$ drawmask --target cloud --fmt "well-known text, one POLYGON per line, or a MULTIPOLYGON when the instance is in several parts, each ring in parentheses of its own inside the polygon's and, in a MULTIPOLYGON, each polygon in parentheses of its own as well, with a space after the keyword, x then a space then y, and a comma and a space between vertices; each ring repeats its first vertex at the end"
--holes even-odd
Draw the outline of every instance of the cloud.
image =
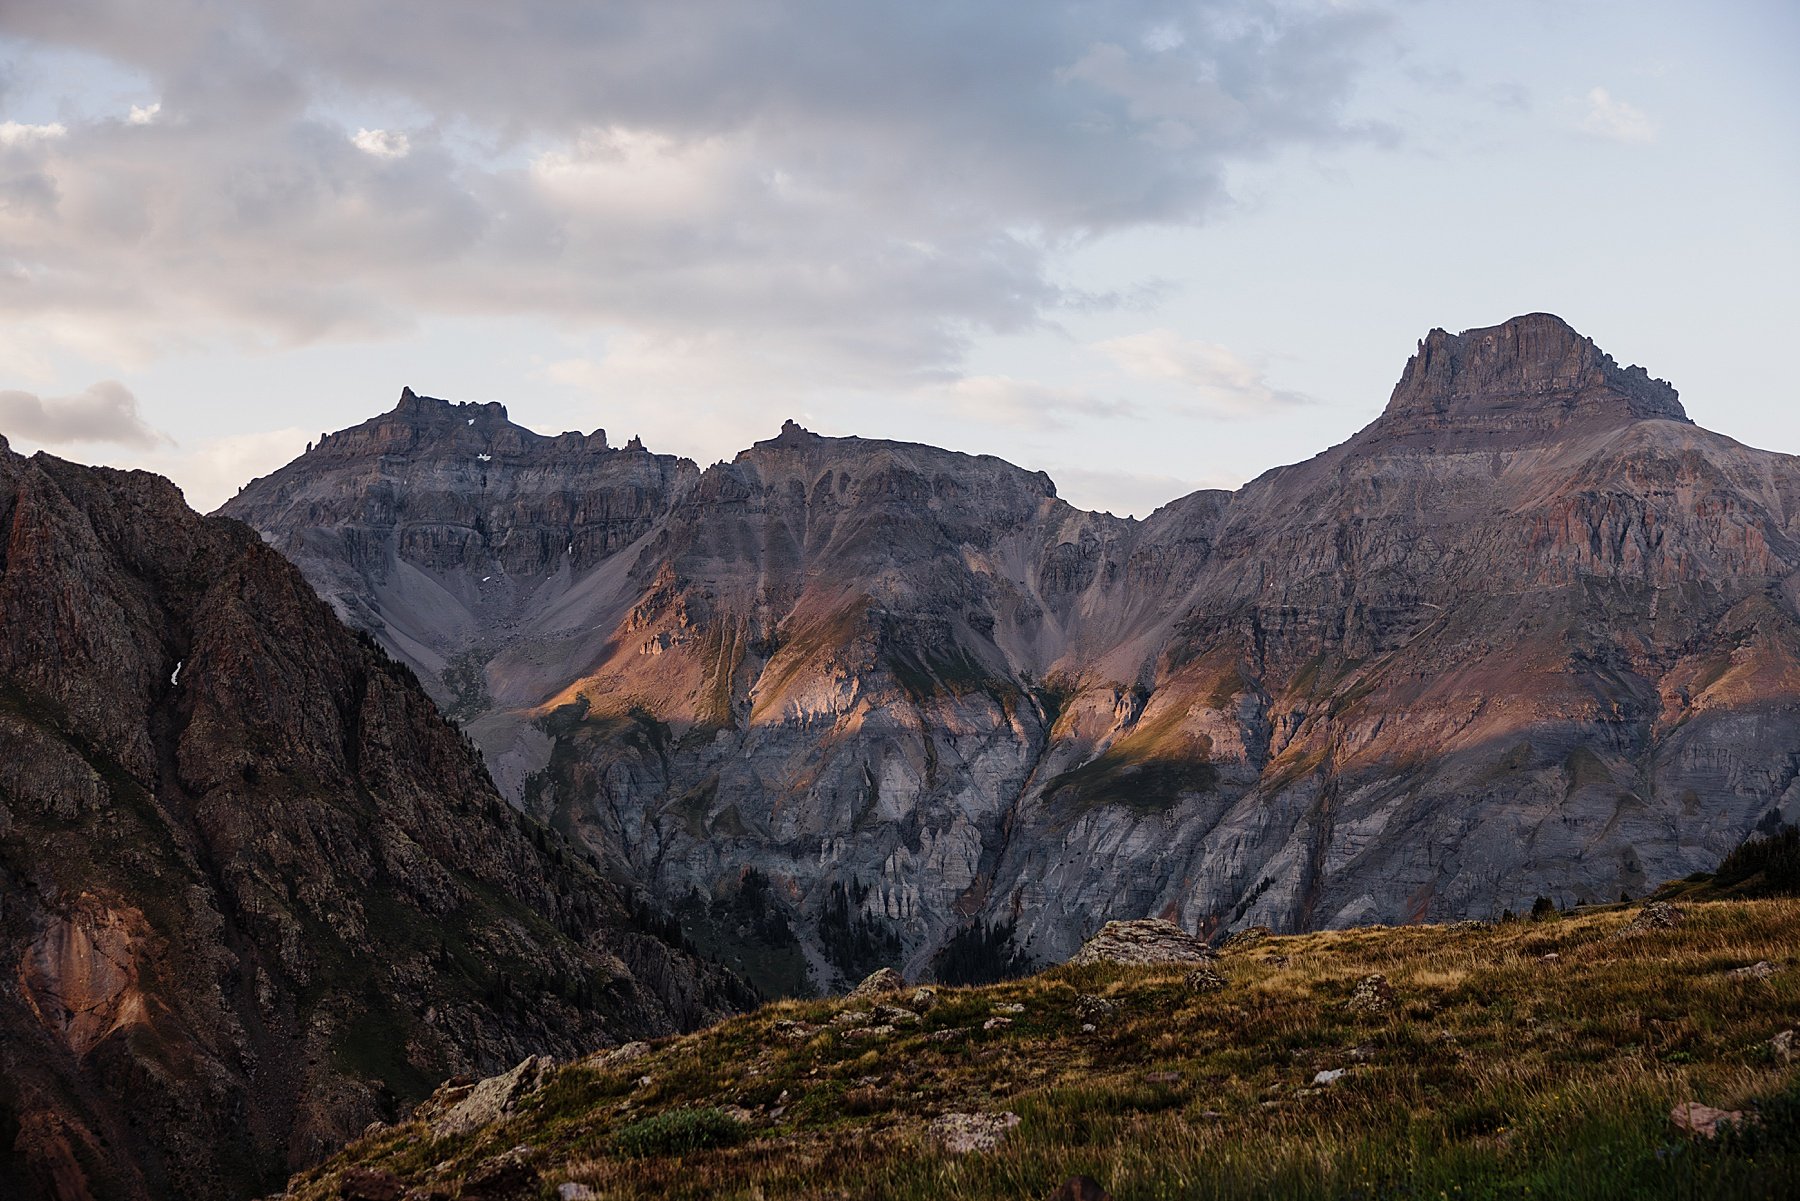
POLYGON ((0 433, 21 437, 35 443, 57 446, 73 443, 104 443, 147 450, 170 442, 167 436, 151 428, 140 416, 135 396, 118 381, 102 381, 75 395, 50 398, 19 390, 0 391, 0 433))
POLYGON ((406 157, 410 151, 410 141, 406 133, 379 129, 360 128, 350 139, 351 143, 360 150, 375 157, 392 159, 406 157))
POLYGON ((1184 338, 1173 331, 1161 328, 1095 343, 1092 347, 1111 359, 1122 370, 1136 378, 1167 383, 1179 389, 1185 402, 1219 416, 1253 416, 1284 408, 1310 403, 1310 398, 1298 392, 1276 388, 1267 382, 1263 367, 1218 344, 1184 338))
POLYGON ((317 433, 292 427, 207 439, 191 451, 144 460, 138 465, 166 474, 181 487, 190 506, 201 512, 212 512, 249 481, 270 473, 299 456, 317 433))
POLYGON ((67 127, 60 123, 36 124, 26 124, 10 120, 0 123, 0 147, 24 146, 34 142, 60 138, 67 134, 67 127))
POLYGON ((128 123, 132 125, 148 125, 155 120, 161 109, 161 104, 157 102, 145 106, 131 105, 128 116, 128 123))
POLYGON ((666 340, 721 335, 711 348, 758 347, 752 365, 805 360, 874 388, 957 374, 973 337, 1051 325, 1063 311, 1099 303, 1062 279, 1062 252, 1118 230, 1206 221, 1226 204, 1230 168, 1292 148, 1339 146, 1368 138, 1344 113, 1381 18, 1350 7, 1225 0, 1199 8, 1160 0, 1060 1, 1020 8, 921 0, 818 6, 794 0, 617 0, 602 7, 559 0, 393 0, 346 21, 336 0, 218 6, 209 0, 10 0, 7 31, 27 49, 96 54, 159 100, 153 122, 68 119, 62 134, 0 134, 0 249, 19 269, 0 276, 0 320, 56 340, 68 329, 140 356, 210 341, 273 347, 394 335, 435 316, 536 316, 594 334, 666 340))
POLYGON ((1001 375, 968 376, 921 390, 920 398, 966 418, 1023 428, 1061 428, 1072 418, 1112 418, 1137 416, 1137 410, 1130 402, 1100 397, 1081 389, 1057 387, 1001 375))
POLYGON ((1581 128, 1590 134, 1607 139, 1630 144, 1649 144, 1657 138, 1657 126, 1645 113, 1625 101, 1612 97, 1606 88, 1596 86, 1587 93, 1587 110, 1581 121, 1581 128))

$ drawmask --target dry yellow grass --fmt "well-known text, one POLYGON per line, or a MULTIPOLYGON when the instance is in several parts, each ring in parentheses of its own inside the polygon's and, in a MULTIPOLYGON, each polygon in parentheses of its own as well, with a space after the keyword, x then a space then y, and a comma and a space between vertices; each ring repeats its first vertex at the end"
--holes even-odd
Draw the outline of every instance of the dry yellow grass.
POLYGON ((1067 967, 988 988, 946 990, 922 1021, 873 1037, 830 1022, 854 1006, 844 1000, 780 1003, 693 1035, 669 1040, 620 1069, 571 1064, 508 1120, 468 1138, 434 1140, 418 1122, 380 1133, 293 1183, 304 1201, 336 1196, 340 1170, 353 1163, 380 1168, 450 1198, 471 1167, 517 1144, 529 1146, 547 1198, 562 1181, 582 1182, 603 1197, 1036 1198, 1076 1172, 1100 1178, 1116 1197, 1784 1197, 1800 1174, 1800 1145, 1724 1150, 1697 1146, 1669 1126, 1669 1108, 1689 1098, 1732 1109, 1782 1095, 1796 1076, 1767 1046, 1772 1035, 1800 1021, 1800 901, 1697 904, 1677 929, 1620 937, 1629 909, 1497 926, 1376 928, 1273 938, 1223 957, 1224 993, 1188 993, 1179 970, 1067 967), (995 1151, 949 1155, 928 1132, 932 1118, 950 1112, 1017 1112, 1022 1122, 995 1151), (719 1118, 699 1116, 730 1105, 748 1117, 710 1148, 628 1155, 719 1118), (1345 1007, 1361 979, 1378 972, 1395 990, 1390 1011, 1360 1014, 1345 1007), (1780 969, 1767 980, 1746 980, 1727 973, 1764 959, 1780 969), (1316 1086, 1317 1073, 1341 1069, 1344 1076, 1316 1086))

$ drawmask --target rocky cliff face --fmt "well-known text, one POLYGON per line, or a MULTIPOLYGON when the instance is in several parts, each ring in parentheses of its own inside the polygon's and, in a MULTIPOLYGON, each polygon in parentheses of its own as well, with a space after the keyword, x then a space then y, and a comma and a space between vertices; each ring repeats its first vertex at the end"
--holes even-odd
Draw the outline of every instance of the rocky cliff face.
POLYGON ((193 514, 165 479, 13 454, 0 439, 0 1193, 27 1198, 237 1198, 278 1187, 288 1174, 457 1072, 491 1072, 536 1051, 569 1056, 607 1042, 699 1023, 743 998, 733 982, 645 931, 631 904, 564 843, 504 805, 467 740, 443 720, 406 668, 338 622, 293 567, 240 523, 193 514))
MULTIPOLYGON (((1046 479, 996 460, 883 441, 820 438, 794 426, 702 474, 672 463, 629 540, 591 561, 514 573, 487 527, 461 560, 420 560, 413 520, 366 507, 370 493, 406 497, 462 450, 432 448, 402 459, 307 454, 226 506, 289 552, 380 640, 420 667, 478 741, 508 798, 607 855, 610 869, 680 906, 694 935, 734 954, 766 985, 797 990, 839 983, 894 957, 918 972, 1065 957, 1107 919, 1163 915, 1200 931, 1260 921, 1281 929, 1499 913, 1537 897, 1607 899, 1710 864, 1757 824, 1798 813, 1800 650, 1794 579, 1800 462, 1742 446, 1689 424, 1672 387, 1612 360, 1553 316, 1536 315, 1422 342, 1381 418, 1343 445, 1230 492, 1197 492, 1138 522, 1076 511, 1046 479), (419 572, 454 598, 425 654, 411 595, 390 582, 419 572), (508 608, 465 599, 506 569, 508 608), (326 546, 381 547, 360 563, 326 546)), ((411 399, 377 423, 435 429, 467 408, 411 399)), ((495 513, 486 491, 467 487, 465 511, 495 513)))

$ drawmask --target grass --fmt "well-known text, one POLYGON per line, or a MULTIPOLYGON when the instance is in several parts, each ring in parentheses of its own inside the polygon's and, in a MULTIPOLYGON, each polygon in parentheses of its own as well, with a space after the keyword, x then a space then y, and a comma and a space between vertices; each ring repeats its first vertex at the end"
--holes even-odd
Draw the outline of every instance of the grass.
POLYGON ((884 1034, 852 1034, 891 1017, 841 1018, 870 1005, 842 999, 774 1004, 696 1034, 668 1040, 617 1068, 595 1059, 565 1066, 512 1117, 463 1139, 435 1139, 417 1122, 386 1129, 293 1181, 300 1201, 334 1197, 337 1173, 352 1163, 380 1167, 451 1193, 473 1165, 521 1143, 532 1148, 547 1199, 561 1181, 584 1182, 603 1198, 1041 1198, 1072 1174, 1094 1175, 1121 1201, 1161 1198, 1501 1199, 1756 1198, 1787 1196, 1800 1164, 1800 1068, 1779 1062, 1767 1040, 1800 1017, 1800 900, 1699 903, 1676 929, 1620 938, 1635 911, 1621 908, 1497 926, 1374 928, 1273 938, 1221 957, 1225 992, 1190 994, 1178 969, 1066 967, 984 988, 940 989, 938 1005, 884 1034), (1769 1119, 1759 1135, 1704 1144, 1676 1131, 1667 1115, 1686 1099, 1730 1109, 1762 1105, 1769 1119), (1022 1121, 996 1150, 956 1157, 940 1147, 927 1128, 942 1113, 1008 1111, 1022 1121), (1391 1011, 1366 1015, 1344 1007, 1359 979, 1383 973, 1396 994, 1391 1011), (1767 959, 1780 969, 1766 981, 1730 977, 1729 969, 1767 959), (1317 1072, 1342 1068, 1336 1083, 1314 1087, 1317 1072))

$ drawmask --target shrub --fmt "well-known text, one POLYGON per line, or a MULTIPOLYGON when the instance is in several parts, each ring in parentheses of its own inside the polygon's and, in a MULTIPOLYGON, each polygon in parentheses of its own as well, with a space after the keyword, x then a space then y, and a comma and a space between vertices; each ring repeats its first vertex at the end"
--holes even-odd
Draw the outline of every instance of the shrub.
POLYGON ((1539 921, 1557 918, 1560 914, 1551 898, 1544 896, 1540 896, 1535 899, 1529 916, 1534 921, 1539 921))
POLYGON ((743 1138, 743 1126, 722 1110, 715 1108, 691 1108, 671 1111, 646 1118, 621 1128, 614 1137, 620 1153, 630 1157, 677 1154, 731 1145, 743 1138))

